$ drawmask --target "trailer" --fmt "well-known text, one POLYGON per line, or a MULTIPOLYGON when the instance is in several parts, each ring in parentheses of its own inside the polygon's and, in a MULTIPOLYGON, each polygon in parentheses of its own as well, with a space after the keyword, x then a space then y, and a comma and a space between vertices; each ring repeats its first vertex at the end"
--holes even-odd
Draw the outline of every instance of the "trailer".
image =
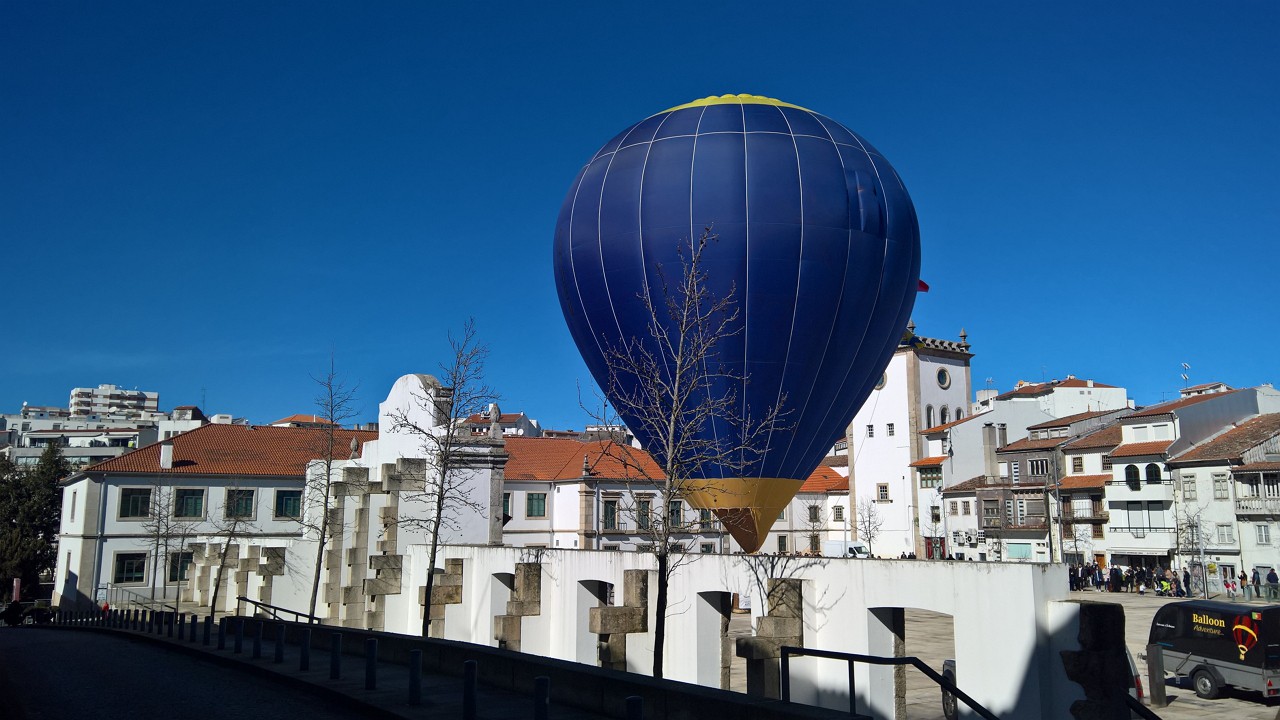
POLYGON ((1280 605, 1252 606, 1234 603, 1194 600, 1167 604, 1158 610, 1152 620, 1149 644, 1158 646, 1164 658, 1165 672, 1180 678, 1190 678, 1196 695, 1208 699, 1217 698, 1227 686, 1263 693, 1264 697, 1280 697, 1280 605))

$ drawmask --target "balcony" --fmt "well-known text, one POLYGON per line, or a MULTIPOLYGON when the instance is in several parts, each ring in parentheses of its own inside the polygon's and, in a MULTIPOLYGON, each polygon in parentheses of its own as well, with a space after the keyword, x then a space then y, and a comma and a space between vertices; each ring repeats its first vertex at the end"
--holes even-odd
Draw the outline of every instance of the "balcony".
POLYGON ((1064 507, 1062 510, 1062 519, 1064 523, 1083 522, 1105 522, 1109 521, 1109 513, 1103 509, 1100 503, 1088 508, 1064 507))
POLYGON ((1150 535, 1165 534, 1171 534, 1175 533, 1175 529, 1170 527, 1123 527, 1109 526, 1108 530, 1113 533, 1121 533, 1130 535, 1136 538, 1144 538, 1150 535))
POLYGON ((1106 493, 1106 500, 1110 502, 1127 501, 1154 501, 1173 502, 1174 484, 1172 480, 1150 481, 1143 480, 1137 483, 1122 481, 1107 482, 1106 493))
POLYGON ((1235 513, 1242 515, 1253 515, 1280 516, 1280 498, 1266 497, 1249 497, 1247 498, 1238 498, 1235 503, 1235 513))

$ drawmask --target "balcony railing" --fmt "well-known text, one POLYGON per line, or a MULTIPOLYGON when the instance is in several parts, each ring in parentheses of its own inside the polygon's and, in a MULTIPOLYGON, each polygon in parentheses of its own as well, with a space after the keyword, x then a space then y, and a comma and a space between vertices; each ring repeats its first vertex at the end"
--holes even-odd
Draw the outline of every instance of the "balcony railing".
POLYGON ((1114 533, 1124 533, 1133 535, 1136 538, 1143 538, 1152 533, 1174 533, 1176 529, 1167 527, 1121 527, 1109 526, 1108 530, 1114 533))
POLYGON ((1080 508, 1064 507, 1062 514, 1063 521, 1068 523, 1073 522, 1105 522, 1109 520, 1109 513, 1101 508, 1101 506, 1097 506, 1090 508, 1080 508))
POLYGON ((1251 497, 1247 498, 1237 498, 1235 505, 1236 512, 1242 514, 1280 515, 1280 498, 1256 497, 1251 497))

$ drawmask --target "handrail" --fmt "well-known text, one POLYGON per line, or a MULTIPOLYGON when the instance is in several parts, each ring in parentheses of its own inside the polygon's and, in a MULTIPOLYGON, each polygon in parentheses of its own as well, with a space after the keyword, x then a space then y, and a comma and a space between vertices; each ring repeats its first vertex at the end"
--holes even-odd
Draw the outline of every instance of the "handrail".
POLYGON ((1163 720, 1139 700, 1126 692, 1125 697, 1126 703, 1130 710, 1145 720, 1163 720))
POLYGON ((117 598, 125 596, 126 602, 136 605, 140 605, 149 610, 160 609, 172 610, 176 613, 179 608, 175 605, 170 605, 161 600, 151 598, 128 588, 121 587, 113 583, 107 583, 108 601, 114 606, 120 603, 112 601, 112 594, 117 598))
POLYGON ((806 656, 840 660, 844 660, 848 663, 849 685, 849 711, 851 717, 856 717, 855 706, 856 697, 854 683, 854 663, 859 662, 876 665, 910 665, 919 670, 944 690, 963 702, 985 720, 999 720, 999 718, 962 691, 951 681, 915 657, 909 656, 892 658, 790 646, 780 647, 781 654, 781 700, 790 703, 789 656, 806 656))
POLYGON ((309 614, 263 603, 243 596, 236 597, 237 602, 246 602, 251 604, 270 613, 271 617, 276 620, 280 619, 278 612, 284 612, 289 613, 295 616, 295 618, 307 618, 310 623, 316 623, 320 622, 320 618, 309 614))

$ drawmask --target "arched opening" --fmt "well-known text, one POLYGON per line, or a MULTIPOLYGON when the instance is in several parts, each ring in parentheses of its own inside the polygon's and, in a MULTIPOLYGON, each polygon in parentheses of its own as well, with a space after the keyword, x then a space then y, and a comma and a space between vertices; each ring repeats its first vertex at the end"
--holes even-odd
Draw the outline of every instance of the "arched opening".
POLYGON ((932 405, 928 405, 926 408, 926 418, 925 427, 930 428, 934 427, 934 409, 932 405))
POLYGON ((1162 479, 1159 465, 1155 463, 1151 463, 1146 465, 1145 471, 1147 483, 1159 483, 1162 479))
POLYGON ((590 608, 607 606, 612 586, 609 582, 594 580, 583 580, 578 582, 575 612, 575 661, 593 665, 600 665, 600 636, 590 631, 590 608))
POLYGON ((941 407, 940 414, 940 424, 945 424, 949 422, 949 407, 945 405, 941 407))
POLYGON ((962 419, 964 415, 964 413, 962 409, 957 408, 955 412, 955 419, 958 421, 962 419))
POLYGON ((1139 484, 1141 479, 1139 470, 1137 466, 1131 464, 1125 467, 1125 478, 1126 482, 1131 488, 1136 489, 1139 484))

